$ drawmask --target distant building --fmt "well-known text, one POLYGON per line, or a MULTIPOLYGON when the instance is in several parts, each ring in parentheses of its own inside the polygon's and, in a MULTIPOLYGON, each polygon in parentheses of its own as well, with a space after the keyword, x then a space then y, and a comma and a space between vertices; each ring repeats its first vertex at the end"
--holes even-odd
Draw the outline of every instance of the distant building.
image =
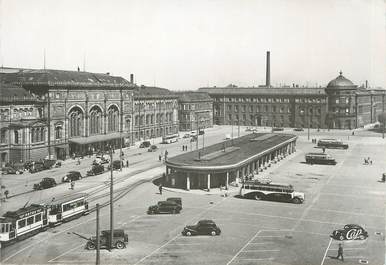
POLYGON ((290 87, 237 87, 233 85, 226 87, 208 87, 200 88, 199 91, 208 93, 213 100, 213 114, 214 124, 223 125, 228 124, 251 126, 297 127, 351 129, 360 127, 377 122, 377 114, 385 111, 386 104, 385 100, 386 90, 380 89, 367 89, 363 87, 358 87, 340 73, 338 77, 330 82, 326 87, 300 87, 296 86, 290 87))
POLYGON ((189 91, 182 92, 177 92, 178 97, 179 109, 179 127, 180 131, 188 131, 200 129, 211 128, 213 125, 213 101, 211 97, 207 93, 203 92, 189 91))
MULTIPOLYGON (((40 137, 39 141, 44 139, 45 150, 35 156, 31 156, 29 160, 34 160, 48 156, 59 159, 64 159, 70 155, 83 155, 100 150, 105 150, 110 147, 117 148, 126 142, 130 142, 131 128, 130 129, 133 107, 133 91, 134 85, 123 78, 105 74, 73 71, 53 70, 9 69, 0 69, 2 80, 8 84, 12 84, 20 86, 40 100, 43 105, 42 117, 45 123, 44 137, 40 137)), ((12 95, 12 91, 8 91, 8 96, 12 95)), ((31 150, 35 149, 33 144, 31 150)))
POLYGON ((143 140, 178 133, 179 122, 178 117, 178 96, 168 90, 163 88, 143 86, 136 86, 134 89, 134 110, 133 139, 135 141, 143 140))
POLYGON ((10 84, 0 83, 0 158, 1 166, 10 161, 17 162, 23 162, 43 158, 48 155, 47 146, 47 120, 44 111, 44 101, 38 97, 31 94, 22 87, 10 84))

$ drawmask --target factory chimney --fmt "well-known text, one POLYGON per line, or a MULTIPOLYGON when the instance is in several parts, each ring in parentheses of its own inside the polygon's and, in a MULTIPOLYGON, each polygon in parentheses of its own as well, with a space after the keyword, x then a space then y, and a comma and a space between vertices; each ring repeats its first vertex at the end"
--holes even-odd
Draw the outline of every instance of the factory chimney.
POLYGON ((270 51, 267 51, 266 54, 266 87, 270 87, 271 86, 270 77, 270 51))
POLYGON ((130 83, 132 83, 133 85, 134 81, 134 75, 132 74, 130 74, 130 83))

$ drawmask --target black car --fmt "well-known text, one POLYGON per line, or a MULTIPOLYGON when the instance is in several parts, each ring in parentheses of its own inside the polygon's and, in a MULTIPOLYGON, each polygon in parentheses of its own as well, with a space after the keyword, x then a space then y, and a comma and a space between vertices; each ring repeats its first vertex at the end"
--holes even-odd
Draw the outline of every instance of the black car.
POLYGON ((23 174, 23 170, 12 167, 3 167, 2 170, 3 174, 23 174))
MULTIPOLYGON (((119 229, 115 229, 113 233, 113 240, 112 245, 114 248, 121 249, 126 248, 126 246, 128 242, 128 234, 123 231, 125 230, 119 229)), ((110 230, 103 230, 105 231, 101 231, 101 235, 99 236, 100 240, 100 248, 109 248, 110 244, 109 245, 110 239, 110 230)), ((86 244, 86 249, 90 250, 94 250, 96 247, 96 236, 94 236, 90 238, 86 244)))
POLYGON ((210 220, 201 220, 195 225, 190 225, 186 226, 182 232, 182 235, 186 236, 197 235, 211 235, 213 236, 222 234, 220 228, 216 225, 214 221, 210 220))
POLYGON ((151 145, 150 141, 145 141, 141 143, 139 147, 140 148, 147 148, 151 146, 151 145))
POLYGON ((43 178, 41 182, 36 184, 34 184, 33 189, 36 190, 47 189, 53 187, 55 187, 57 185, 55 180, 54 178, 50 178, 46 177, 48 178, 43 178))
POLYGON ((272 128, 272 131, 284 131, 284 128, 280 127, 276 127, 272 128))
POLYGON ((160 201, 156 204, 158 205, 153 205, 149 207, 147 213, 150 214, 156 214, 169 213, 176 214, 180 213, 181 209, 182 209, 181 205, 180 205, 173 201, 160 201))
MULTIPOLYGON (((113 170, 119 170, 122 166, 123 168, 123 162, 122 162, 119 160, 114 160, 112 164, 113 166, 113 170)), ((111 169, 111 165, 109 165, 108 168, 109 171, 111 169)))
POLYGON ((82 179, 82 176, 80 172, 78 171, 72 171, 68 172, 62 179, 62 182, 67 182, 74 181, 82 179))
POLYGON ((295 128, 294 131, 304 131, 304 129, 302 128, 295 128))
POLYGON ((148 150, 148 152, 156 152, 158 148, 156 145, 151 145, 148 150))
POLYGON ((348 224, 343 227, 343 229, 334 230, 330 237, 337 240, 363 240, 367 238, 368 236, 368 232, 366 231, 360 226, 356 224, 348 224))
POLYGON ((182 199, 179 197, 170 197, 165 200, 168 201, 174 202, 179 205, 181 206, 181 210, 182 208, 182 199))
POLYGON ((93 165, 91 169, 92 170, 87 171, 87 176, 93 176, 101 174, 104 172, 104 166, 102 165, 93 165))

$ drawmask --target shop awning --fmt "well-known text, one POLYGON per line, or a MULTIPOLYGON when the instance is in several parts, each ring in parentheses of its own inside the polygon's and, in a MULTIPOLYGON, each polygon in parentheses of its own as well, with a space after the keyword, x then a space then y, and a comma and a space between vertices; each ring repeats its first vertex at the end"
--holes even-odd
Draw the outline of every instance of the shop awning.
POLYGON ((69 142, 81 145, 89 144, 99 142, 110 141, 108 140, 119 139, 120 137, 124 138, 129 136, 129 133, 124 133, 114 132, 116 133, 111 133, 103 135, 96 135, 85 137, 81 137, 73 138, 69 139, 69 142))

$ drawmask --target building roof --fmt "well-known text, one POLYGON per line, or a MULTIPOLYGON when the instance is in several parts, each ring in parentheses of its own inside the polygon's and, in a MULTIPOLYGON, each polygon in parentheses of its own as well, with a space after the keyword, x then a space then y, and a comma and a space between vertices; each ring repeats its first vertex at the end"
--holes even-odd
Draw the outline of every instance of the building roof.
POLYGON ((246 163, 255 156, 259 156, 268 152, 273 148, 285 143, 296 139, 297 135, 274 133, 253 133, 233 140, 233 147, 232 144, 232 140, 229 140, 206 147, 203 152, 202 149, 182 154, 168 159, 166 163, 168 166, 184 168, 190 170, 218 170, 230 168, 233 168, 241 164, 246 163), (199 153, 200 151, 200 159, 198 159, 199 153), (224 145, 226 145, 225 152, 224 149, 224 145))
POLYGON ((157 87, 143 86, 136 86, 134 89, 134 98, 138 99, 141 98, 148 98, 146 99, 155 98, 177 98, 177 95, 169 90, 164 88, 157 87))
POLYGON ((330 81, 327 86, 328 89, 335 88, 341 88, 341 89, 357 87, 350 80, 346 78, 342 75, 342 71, 340 71, 340 75, 336 78, 330 81))
POLYGON ((191 102, 196 101, 194 102, 209 101, 213 101, 207 92, 188 91, 182 91, 180 92, 176 92, 176 93, 178 96, 179 101, 184 102, 191 102))
POLYGON ((199 91, 208 93, 211 95, 252 95, 250 96, 259 95, 279 96, 284 95, 326 95, 324 88, 310 88, 288 87, 204 87, 199 89, 199 91))
POLYGON ((107 87, 132 87, 135 86, 122 77, 116 76, 112 76, 108 73, 105 74, 101 73, 94 73, 79 71, 54 70, 50 69, 16 69, 6 71, 2 68, 0 74, 5 82, 32 86, 48 86, 53 87, 57 86, 61 87, 65 86, 76 87, 100 87, 98 86, 107 87))
POLYGON ((15 104, 16 103, 27 103, 27 102, 31 103, 40 102, 40 100, 36 97, 20 86, 15 85, 6 83, 1 83, 0 81, 0 104, 11 103, 15 104))

